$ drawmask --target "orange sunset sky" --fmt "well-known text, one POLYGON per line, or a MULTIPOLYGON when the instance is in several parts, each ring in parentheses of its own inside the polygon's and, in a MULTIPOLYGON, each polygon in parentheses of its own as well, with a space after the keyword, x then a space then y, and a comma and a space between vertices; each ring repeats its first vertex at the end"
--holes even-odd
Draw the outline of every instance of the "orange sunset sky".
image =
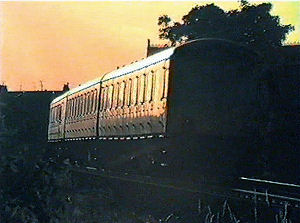
MULTIPOLYGON (((166 14, 178 22, 193 6, 210 3, 202 1, 196 2, 0 2, 0 81, 8 86, 9 90, 41 90, 40 81, 43 82, 44 89, 51 90, 61 89, 64 83, 69 82, 71 87, 75 87, 82 83, 102 75, 120 66, 145 57, 147 40, 149 37, 152 43, 163 43, 158 37, 158 29, 157 20, 160 15, 166 14)), ((288 36, 288 42, 299 41, 300 33, 300 5, 298 1, 290 2, 274 1, 272 14, 280 16, 282 24, 291 24, 295 26, 295 31, 288 36)), ((226 10, 238 8, 239 2, 218 2, 217 5, 226 10)))

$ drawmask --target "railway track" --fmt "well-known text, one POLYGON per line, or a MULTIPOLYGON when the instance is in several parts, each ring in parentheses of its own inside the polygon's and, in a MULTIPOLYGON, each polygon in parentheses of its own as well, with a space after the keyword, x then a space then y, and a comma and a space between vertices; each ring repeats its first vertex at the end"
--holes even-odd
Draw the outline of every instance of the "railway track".
POLYGON ((186 178, 187 179, 182 180, 167 178, 163 178, 148 176, 138 175, 125 172, 123 173, 103 170, 99 170, 95 167, 71 167, 70 170, 78 173, 108 178, 114 180, 123 181, 152 186, 192 193, 203 194, 225 199, 234 199, 247 202, 253 202, 256 204, 275 207, 288 207, 300 211, 300 185, 264 180, 251 178, 241 177, 234 186, 228 187, 221 186, 204 183, 201 183, 195 180, 186 178))

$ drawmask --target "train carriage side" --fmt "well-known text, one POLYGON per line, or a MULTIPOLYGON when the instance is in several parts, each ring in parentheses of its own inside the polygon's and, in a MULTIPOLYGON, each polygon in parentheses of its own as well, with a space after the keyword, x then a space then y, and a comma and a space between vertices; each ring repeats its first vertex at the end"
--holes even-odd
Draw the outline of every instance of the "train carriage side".
POLYGON ((100 83, 99 81, 93 81, 95 82, 90 82, 71 91, 69 93, 66 109, 65 137, 66 140, 77 139, 91 139, 97 137, 97 120, 98 110, 100 83))
POLYGON ((230 172, 240 171, 249 168, 242 163, 255 164, 248 161, 254 156, 258 149, 259 139, 260 118, 263 114, 260 109, 259 86, 259 80, 263 72, 259 64, 258 55, 247 48, 231 42, 222 40, 203 39, 184 44, 176 49, 172 57, 171 69, 173 73, 170 79, 171 90, 169 97, 168 133, 172 136, 175 150, 173 164, 175 168, 188 170, 195 173, 200 172, 209 176, 236 175, 230 172))
POLYGON ((111 139, 140 138, 151 137, 154 135, 164 135, 166 132, 167 108, 167 97, 170 56, 173 52, 173 48, 162 53, 149 57, 146 59, 108 74, 102 79, 101 90, 101 102, 99 114, 99 137, 105 139, 111 139))

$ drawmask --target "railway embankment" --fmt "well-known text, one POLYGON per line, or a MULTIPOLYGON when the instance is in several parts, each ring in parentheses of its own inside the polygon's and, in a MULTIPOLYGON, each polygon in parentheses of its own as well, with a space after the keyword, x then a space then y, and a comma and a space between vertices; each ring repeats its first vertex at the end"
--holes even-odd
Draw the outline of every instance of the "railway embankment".
POLYGON ((291 208, 288 202, 277 203, 273 203, 271 198, 262 199, 258 196, 250 196, 246 199, 222 193, 203 193, 185 188, 180 188, 170 185, 156 183, 142 182, 143 177, 131 176, 136 180, 130 180, 116 175, 105 176, 90 170, 86 171, 76 171, 72 168, 68 179, 73 182, 69 188, 65 187, 67 194, 67 199, 66 210, 68 210, 63 217, 69 220, 66 222, 130 222, 134 223, 139 222, 149 223, 168 222, 176 223, 189 222, 194 223, 221 222, 225 223, 238 222, 296 222, 299 217, 299 209, 291 208))

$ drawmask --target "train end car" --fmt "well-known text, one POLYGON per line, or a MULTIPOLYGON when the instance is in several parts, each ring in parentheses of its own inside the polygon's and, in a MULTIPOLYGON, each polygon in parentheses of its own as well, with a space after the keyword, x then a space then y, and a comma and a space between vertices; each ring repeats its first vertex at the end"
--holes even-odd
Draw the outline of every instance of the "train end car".
POLYGON ((51 102, 50 107, 49 117, 48 134, 48 141, 51 142, 60 141, 64 139, 65 135, 64 127, 65 125, 65 111, 66 107, 65 107, 67 100, 67 95, 65 92, 64 94, 56 98, 51 102))

